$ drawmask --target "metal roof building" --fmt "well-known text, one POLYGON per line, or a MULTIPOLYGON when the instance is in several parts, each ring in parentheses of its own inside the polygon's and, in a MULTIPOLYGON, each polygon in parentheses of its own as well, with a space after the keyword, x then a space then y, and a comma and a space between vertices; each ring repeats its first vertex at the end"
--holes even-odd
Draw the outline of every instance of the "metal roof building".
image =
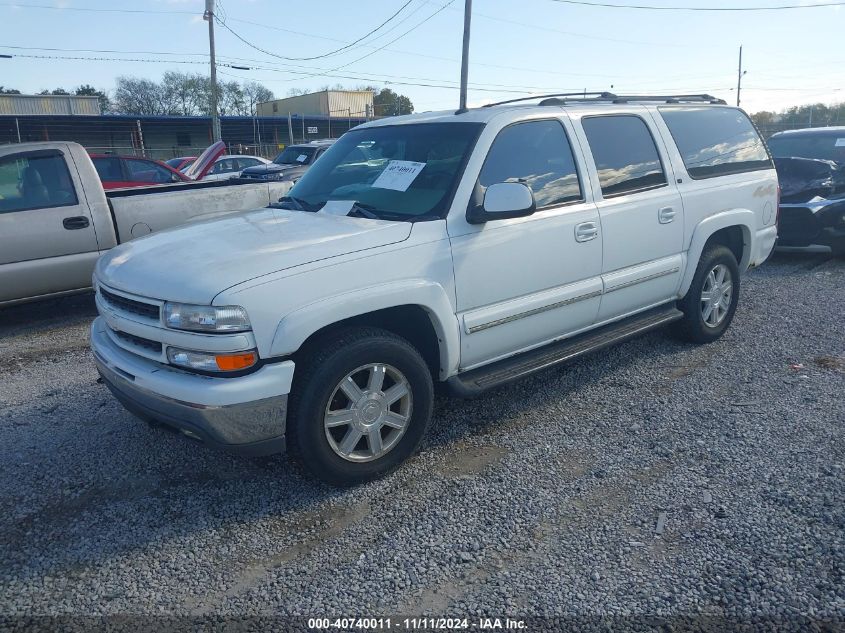
POLYGON ((56 95, 34 95, 12 94, 0 94, 0 115, 80 115, 95 116, 101 114, 100 102, 98 96, 56 95))
POLYGON ((320 115, 335 118, 351 117, 356 118, 370 118, 373 114, 373 93, 367 90, 354 91, 325 90, 261 103, 257 105, 257 113, 259 117, 272 116, 303 115, 308 116, 320 115))

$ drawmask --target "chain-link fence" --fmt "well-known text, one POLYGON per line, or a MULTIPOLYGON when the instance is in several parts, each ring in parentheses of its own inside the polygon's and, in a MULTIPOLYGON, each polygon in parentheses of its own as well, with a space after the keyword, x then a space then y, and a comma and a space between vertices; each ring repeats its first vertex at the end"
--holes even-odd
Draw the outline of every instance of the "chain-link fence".
MULTIPOLYGON (((151 116, 147 117, 133 117, 120 115, 76 116, 35 115, 29 116, 2 115, 0 119, 0 144, 43 141, 74 141, 84 146, 89 152, 141 156, 163 160, 180 156, 197 156, 213 142, 210 117, 151 116)), ((287 145, 327 138, 335 138, 368 119, 347 111, 346 116, 309 116, 294 114, 282 117, 221 117, 222 140, 226 143, 229 153, 255 155, 272 158, 287 145)))

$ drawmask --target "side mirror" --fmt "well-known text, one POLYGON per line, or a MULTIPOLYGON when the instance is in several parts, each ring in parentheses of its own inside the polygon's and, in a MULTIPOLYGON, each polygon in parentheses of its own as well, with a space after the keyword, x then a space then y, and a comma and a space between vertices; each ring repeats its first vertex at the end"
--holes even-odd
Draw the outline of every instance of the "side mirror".
POLYGON ((516 218, 532 215, 537 209, 532 190, 522 182, 504 182, 491 185, 485 191, 483 203, 470 209, 467 214, 467 221, 471 224, 479 224, 494 220, 516 218))
POLYGON ((176 183, 181 182, 182 180, 179 176, 175 174, 171 174, 171 182, 176 183))

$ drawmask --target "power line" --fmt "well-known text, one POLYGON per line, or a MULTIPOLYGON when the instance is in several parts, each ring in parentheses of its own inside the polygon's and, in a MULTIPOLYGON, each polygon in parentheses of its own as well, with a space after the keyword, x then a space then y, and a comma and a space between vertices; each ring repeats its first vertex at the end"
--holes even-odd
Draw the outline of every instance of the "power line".
POLYGON ((156 55, 179 56, 199 56, 208 57, 209 53, 174 52, 170 51, 128 51, 109 49, 92 49, 70 48, 42 47, 33 47, 8 45, 2 44, 0 48, 19 50, 31 50, 61 52, 74 52, 99 53, 118 54, 141 55, 156 55))
POLYGON ((323 76, 330 76, 330 73, 343 69, 377 53, 399 40, 423 25, 440 13, 452 4, 456 0, 450 0, 423 20, 386 44, 348 63, 317 73, 298 78, 299 79, 305 79, 323 76))
POLYGON ((375 33, 399 15, 410 4, 415 0, 407 0, 401 7, 386 20, 360 38, 330 52, 314 56, 304 57, 292 57, 280 55, 262 48, 249 41, 235 31, 227 24, 225 19, 219 19, 217 22, 243 43, 252 48, 267 55, 286 60, 293 61, 307 61, 325 58, 335 55, 354 46, 375 33))
POLYGON ((0 6, 7 7, 11 7, 16 9, 25 8, 66 11, 105 13, 149 14, 195 15, 198 13, 192 11, 170 10, 132 9, 91 8, 79 7, 42 5, 32 4, 23 4, 4 2, 0 6))
POLYGON ((197 60, 167 60, 144 58, 124 58, 102 57, 67 56, 57 55, 13 54, 13 58, 51 59, 60 60, 102 61, 138 62, 149 63, 180 64, 200 64, 204 65, 208 62, 197 60))
POLYGON ((671 11, 699 11, 714 12, 733 11, 748 12, 813 8, 845 6, 845 2, 833 2, 813 4, 804 4, 782 5, 763 7, 727 7, 675 6, 635 5, 620 4, 582 0, 550 0, 560 3, 584 6, 607 8, 671 11))
MULTIPOLYGON (((360 73, 356 75, 338 74, 326 75, 327 77, 357 81, 382 83, 378 77, 388 77, 392 80, 384 83, 390 84, 443 89, 458 89, 458 85, 446 85, 454 81, 442 79, 393 75, 360 73)), ((96 56, 56 55, 14 54, 14 57, 37 59, 119 62, 127 62, 200 65, 204 65, 206 61, 194 60, 182 60, 96 56)), ((577 91, 583 89, 578 87, 571 88, 527 86, 473 82, 469 88, 474 91, 513 94, 523 94, 527 91, 547 92, 554 91, 577 91)), ((815 92, 823 88, 819 86, 802 88, 784 87, 745 87, 744 90, 763 91, 815 92)), ((706 88, 696 87, 689 90, 681 90, 673 87, 661 90, 653 89, 652 92, 683 92, 732 90, 728 87, 720 87, 706 88)), ((305 75, 310 74, 304 71, 285 70, 271 67, 253 66, 253 70, 305 75)), ((249 77, 230 73, 224 73, 228 76, 246 80, 274 82, 287 82, 288 80, 249 77)), ((239 70, 238 65, 222 60, 219 65, 225 68, 239 70)), ((41 49, 39 50, 75 51, 96 50, 98 49, 41 49)), ((129 51, 114 51, 118 53, 129 53, 129 51)), ((25 48, 4 46, 2 48, 25 48)), ((196 53, 188 55, 202 55, 196 53)))

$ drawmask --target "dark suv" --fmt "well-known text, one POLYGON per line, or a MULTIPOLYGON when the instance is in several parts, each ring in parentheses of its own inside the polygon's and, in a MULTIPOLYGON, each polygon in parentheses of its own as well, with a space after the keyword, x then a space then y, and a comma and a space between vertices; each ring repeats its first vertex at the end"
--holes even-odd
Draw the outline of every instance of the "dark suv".
POLYGON ((829 246, 836 255, 845 256, 845 126, 794 130, 777 133, 769 139, 768 144, 777 169, 781 191, 778 245, 801 247, 813 245, 829 246))
POLYGON ((274 159, 272 163, 248 168, 242 171, 240 177, 244 179, 281 181, 285 180, 296 182, 319 157, 329 147, 333 144, 335 140, 320 140, 307 143, 291 145, 287 147, 278 155, 274 159))

